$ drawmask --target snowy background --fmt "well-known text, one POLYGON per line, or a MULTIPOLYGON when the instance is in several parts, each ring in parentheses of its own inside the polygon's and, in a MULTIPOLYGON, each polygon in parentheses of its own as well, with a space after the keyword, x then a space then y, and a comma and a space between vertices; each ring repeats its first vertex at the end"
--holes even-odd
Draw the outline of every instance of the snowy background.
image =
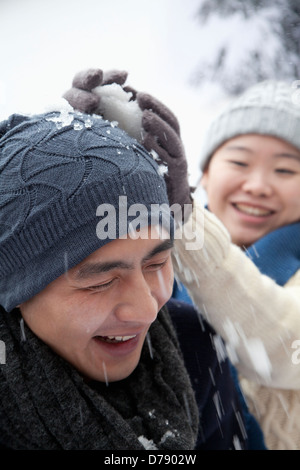
POLYGON ((178 117, 189 163, 191 184, 196 184, 200 174, 198 157, 202 138, 211 118, 220 110, 230 97, 258 79, 275 76, 280 71, 291 80, 297 78, 296 53, 286 54, 281 21, 283 17, 297 24, 299 18, 296 10, 290 18, 283 14, 283 10, 290 12, 296 2, 292 0, 268 0, 243 2, 234 0, 128 0, 0 0, 1 73, 0 78, 0 120, 15 112, 39 112, 56 101, 70 86, 75 72, 91 67, 106 70, 116 68, 129 71, 128 84, 139 90, 149 92, 169 106, 178 117))

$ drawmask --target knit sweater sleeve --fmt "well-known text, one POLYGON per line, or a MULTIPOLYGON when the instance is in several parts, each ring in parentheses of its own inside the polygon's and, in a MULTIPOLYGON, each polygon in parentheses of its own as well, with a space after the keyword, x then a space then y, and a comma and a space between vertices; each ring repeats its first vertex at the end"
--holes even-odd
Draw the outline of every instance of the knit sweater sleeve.
POLYGON ((300 282, 284 287, 279 286, 270 278, 261 274, 259 270, 240 248, 230 242, 230 236, 219 220, 199 203, 194 201, 193 213, 187 223, 187 231, 183 230, 181 236, 176 239, 173 256, 175 275, 187 288, 194 303, 214 328, 225 340, 230 358, 242 375, 263 385, 287 389, 291 388, 300 389, 299 365, 293 359, 295 341, 300 339, 300 282), (188 249, 191 237, 186 235, 188 231, 204 235, 202 247, 195 250, 188 249))

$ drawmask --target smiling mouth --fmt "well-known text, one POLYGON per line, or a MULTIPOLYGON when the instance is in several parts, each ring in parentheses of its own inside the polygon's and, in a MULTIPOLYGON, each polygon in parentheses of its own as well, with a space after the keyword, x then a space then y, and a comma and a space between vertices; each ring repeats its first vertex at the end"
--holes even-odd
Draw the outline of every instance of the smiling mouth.
POLYGON ((234 207, 239 211, 245 214, 254 216, 259 217, 265 217, 273 214, 275 212, 274 211, 266 209, 264 209, 256 207, 243 204, 233 204, 234 207))
POLYGON ((97 336, 98 339, 104 342, 109 343, 123 343, 132 339, 136 337, 137 335, 119 336, 114 336, 110 335, 108 336, 97 336))

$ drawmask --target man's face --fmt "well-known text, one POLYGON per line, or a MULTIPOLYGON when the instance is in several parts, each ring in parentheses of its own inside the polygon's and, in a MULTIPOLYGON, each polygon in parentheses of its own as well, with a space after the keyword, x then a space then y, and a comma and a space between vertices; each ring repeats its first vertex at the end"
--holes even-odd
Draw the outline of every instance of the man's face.
POLYGON ((150 237, 150 228, 141 230, 139 238, 116 239, 94 252, 79 264, 49 284, 46 288, 31 299, 22 304, 20 308, 23 318, 32 331, 58 354, 68 361, 84 376, 90 379, 109 382, 121 380, 130 375, 138 364, 143 344, 149 328, 159 311, 171 296, 173 283, 173 271, 171 259, 172 242, 168 239, 160 239, 142 238, 143 233, 150 237))
POLYGON ((252 134, 236 137, 223 144, 214 154, 202 178, 202 184, 207 193, 209 208, 223 223, 230 233, 233 242, 240 246, 248 246, 275 229, 300 220, 300 153, 298 149, 279 139, 269 136, 252 134))

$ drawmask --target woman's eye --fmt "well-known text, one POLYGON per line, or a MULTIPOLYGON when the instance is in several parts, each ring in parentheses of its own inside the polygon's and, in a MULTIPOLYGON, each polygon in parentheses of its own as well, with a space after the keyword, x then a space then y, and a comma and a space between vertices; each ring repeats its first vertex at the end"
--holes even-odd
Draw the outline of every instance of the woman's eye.
POLYGON ((282 174, 288 174, 292 175, 296 173, 296 172, 290 169, 279 168, 275 170, 277 171, 275 172, 282 174))
POLYGON ((242 161, 232 160, 230 160, 230 164, 231 162, 232 164, 237 166, 246 167, 247 165, 248 164, 242 161))

